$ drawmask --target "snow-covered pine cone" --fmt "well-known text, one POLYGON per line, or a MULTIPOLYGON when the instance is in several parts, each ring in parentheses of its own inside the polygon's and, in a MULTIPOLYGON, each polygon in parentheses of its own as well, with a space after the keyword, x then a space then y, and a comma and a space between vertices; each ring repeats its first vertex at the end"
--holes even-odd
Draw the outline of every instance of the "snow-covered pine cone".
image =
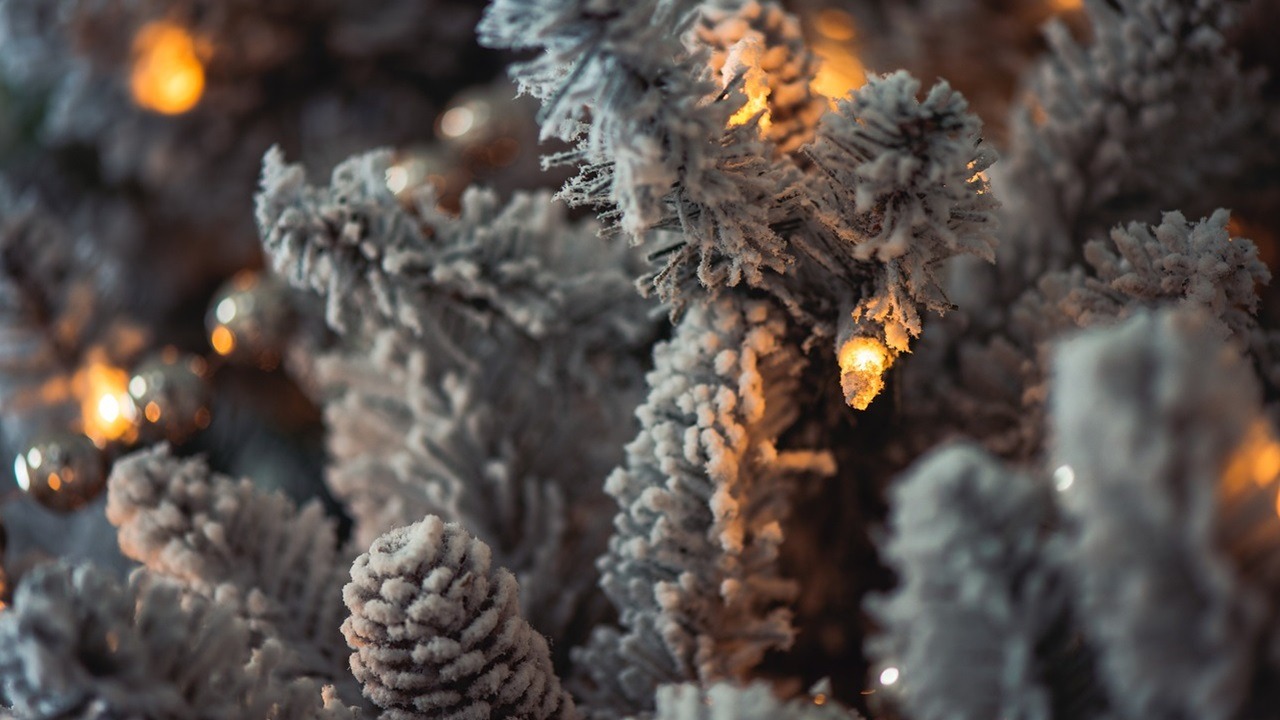
POLYGON ((698 38, 712 49, 711 68, 719 74, 732 54, 732 48, 752 36, 758 44, 760 69, 765 73, 769 90, 768 107, 770 124, 765 134, 784 152, 790 152, 810 140, 819 118, 827 108, 827 100, 811 90, 810 86, 821 61, 808 47, 803 36, 799 20, 776 2, 750 0, 745 3, 721 1, 704 7, 704 20, 698 31, 698 38))
POLYGON ((547 642, 519 614, 517 581, 507 569, 490 567, 491 549, 457 525, 430 515, 423 521, 385 533, 352 565, 352 580, 344 589, 344 600, 352 613, 341 627, 353 652, 350 668, 371 700, 386 711, 381 718, 397 720, 424 718, 564 720, 577 717, 571 700, 553 671, 547 642))

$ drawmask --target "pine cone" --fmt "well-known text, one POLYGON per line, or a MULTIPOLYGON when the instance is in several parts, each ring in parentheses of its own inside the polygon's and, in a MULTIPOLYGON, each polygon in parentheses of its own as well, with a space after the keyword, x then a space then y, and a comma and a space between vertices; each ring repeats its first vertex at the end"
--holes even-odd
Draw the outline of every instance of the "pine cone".
POLYGON ((391 720, 422 718, 502 718, 539 720, 576 717, 573 704, 553 671, 547 642, 519 615, 517 581, 507 569, 490 567, 491 549, 455 524, 430 516, 420 522, 385 533, 352 566, 352 580, 344 589, 344 600, 352 613, 341 628, 354 652, 351 661, 352 673, 363 683, 366 696, 386 711, 381 717, 391 720))
POLYGON ((827 100, 811 90, 810 85, 818 70, 819 59, 806 45, 798 18, 776 3, 751 0, 740 7, 709 7, 698 33, 700 39, 713 49, 711 68, 719 73, 730 55, 730 48, 754 35, 760 46, 760 69, 764 71, 769 89, 768 107, 770 120, 767 136, 785 152, 794 150, 810 140, 819 118, 827 108, 827 100))

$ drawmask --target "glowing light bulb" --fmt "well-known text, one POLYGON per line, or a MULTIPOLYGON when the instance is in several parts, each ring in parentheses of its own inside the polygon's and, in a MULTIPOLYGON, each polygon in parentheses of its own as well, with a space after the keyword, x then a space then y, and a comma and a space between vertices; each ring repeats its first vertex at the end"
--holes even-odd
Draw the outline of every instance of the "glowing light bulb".
POLYGON ((136 436, 136 414, 133 402, 128 394, 129 374, 123 370, 109 365, 99 360, 92 360, 78 372, 72 382, 81 406, 81 417, 85 435, 100 447, 111 441, 121 440, 130 441, 136 436))
POLYGON ((217 305, 215 309, 215 316, 219 322, 226 324, 232 322, 235 318, 237 314, 237 309, 236 302, 234 297, 225 297, 217 305))
POLYGON ((1280 443, 1274 435, 1270 425, 1264 418, 1253 423, 1237 448, 1228 458, 1222 471, 1220 491, 1228 497, 1260 492, 1276 494, 1273 502, 1275 514, 1280 515, 1280 443))
POLYGON ((1075 479, 1075 474, 1073 468, 1065 464, 1058 467, 1053 474, 1054 487, 1060 492, 1064 492, 1070 488, 1074 483, 1075 479))
POLYGON ((471 130, 476 125, 476 113, 470 108, 466 106, 458 106, 450 109, 443 113, 440 120, 440 133, 448 138, 459 138, 471 130))
POLYGON ((104 395, 99 399, 97 411, 100 418, 107 423, 112 423, 119 419, 121 415, 120 402, 114 395, 104 395))
POLYGON ((139 106, 162 114, 175 115, 187 112, 197 104, 204 92, 205 82, 204 68, 199 58, 196 40, 185 28, 167 21, 158 21, 147 24, 140 29, 133 42, 133 64, 129 85, 134 99, 139 106))
POLYGON ((217 325, 212 331, 210 335, 210 343, 217 354, 225 356, 231 354, 235 349, 236 345, 236 341, 234 333, 224 325, 217 325))
POLYGON ((838 361, 841 372, 841 386, 848 404, 855 409, 864 411, 884 387, 884 374, 892 364, 893 357, 887 347, 877 339, 864 336, 855 336, 847 340, 840 348, 838 355, 838 361))
POLYGON ((14 465, 14 471, 16 482, 20 489, 24 492, 28 492, 30 488, 30 477, 28 469, 28 464, 20 454, 15 460, 14 465))
POLYGON ((887 667, 879 674, 879 680, 882 685, 889 686, 893 685, 899 680, 900 672, 898 668, 894 667, 887 667))
MULTIPOLYGON (((400 165, 393 165, 386 170, 385 175, 385 182, 389 190, 394 194, 400 194, 408 187, 409 181, 409 173, 407 169, 400 165)), ((223 322, 230 322, 225 320, 218 319, 223 322)))

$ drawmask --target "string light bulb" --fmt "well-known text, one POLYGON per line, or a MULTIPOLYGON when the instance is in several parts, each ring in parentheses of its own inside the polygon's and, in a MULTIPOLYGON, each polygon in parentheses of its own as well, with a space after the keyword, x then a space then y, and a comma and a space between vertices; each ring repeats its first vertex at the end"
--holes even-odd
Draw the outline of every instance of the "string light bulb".
POLYGON ((81 419, 84 433, 97 447, 104 447, 108 442, 119 441, 131 442, 136 436, 137 415, 128 393, 129 374, 122 369, 112 366, 100 359, 93 358, 87 365, 77 372, 72 382, 81 407, 81 419))
POLYGON ((156 21, 143 26, 135 37, 133 45, 133 62, 130 80, 130 88, 135 102, 143 108, 166 115, 177 115, 189 111, 198 103, 204 92, 205 82, 204 67, 200 59, 196 39, 183 26, 167 21, 156 21))
POLYGON ((883 342, 873 337, 860 335, 853 335, 840 344, 837 356, 841 375, 840 382, 847 403, 856 410, 865 410, 884 387, 884 374, 892 364, 894 357, 883 342))
POLYGON ((1052 477, 1055 489, 1060 492, 1065 492, 1071 488, 1075 481, 1075 476, 1074 469, 1069 465, 1063 464, 1054 470, 1052 477))

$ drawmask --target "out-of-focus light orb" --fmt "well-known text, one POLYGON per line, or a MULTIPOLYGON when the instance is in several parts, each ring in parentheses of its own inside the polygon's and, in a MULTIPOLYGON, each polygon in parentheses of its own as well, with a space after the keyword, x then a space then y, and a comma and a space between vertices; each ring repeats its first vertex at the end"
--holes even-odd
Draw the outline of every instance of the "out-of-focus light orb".
POLYGON ((1064 492, 1070 488, 1075 482, 1075 474, 1073 468, 1065 464, 1058 467, 1053 473, 1053 479, 1055 488, 1060 492, 1064 492))
POLYGON ((449 109, 442 114, 440 122, 440 132, 444 137, 454 139, 462 137, 474 127, 476 120, 476 114, 471 108, 465 105, 461 105, 449 109))
POLYGON ((197 105, 203 95, 205 86, 205 70, 198 53, 196 39, 182 26, 166 21, 156 21, 143 26, 134 38, 132 71, 130 77, 130 87, 134 100, 139 106, 161 114, 174 115, 185 113, 197 105))

